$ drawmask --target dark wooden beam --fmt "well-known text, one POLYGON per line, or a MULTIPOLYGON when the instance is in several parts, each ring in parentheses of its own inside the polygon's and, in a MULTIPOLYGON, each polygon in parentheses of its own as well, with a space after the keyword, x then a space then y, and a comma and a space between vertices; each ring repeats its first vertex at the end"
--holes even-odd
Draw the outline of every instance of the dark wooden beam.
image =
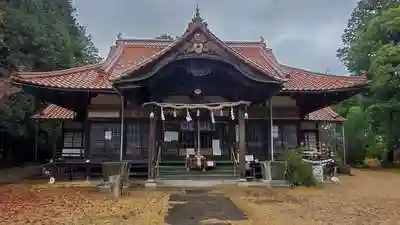
POLYGON ((156 148, 156 121, 155 117, 153 117, 149 119, 149 137, 148 142, 149 140, 148 149, 149 147, 148 154, 148 179, 150 180, 154 180, 155 178, 154 163, 154 159, 156 148))
POLYGON ((84 158, 90 158, 91 154, 90 137, 90 124, 88 116, 88 110, 86 110, 85 115, 84 121, 83 122, 84 140, 85 140, 84 145, 85 149, 84 150, 84 158))
POLYGON ((238 119, 239 141, 239 165, 240 177, 241 179, 245 178, 246 169, 245 164, 245 156, 247 151, 246 146, 246 126, 244 114, 245 114, 243 107, 239 107, 238 119))

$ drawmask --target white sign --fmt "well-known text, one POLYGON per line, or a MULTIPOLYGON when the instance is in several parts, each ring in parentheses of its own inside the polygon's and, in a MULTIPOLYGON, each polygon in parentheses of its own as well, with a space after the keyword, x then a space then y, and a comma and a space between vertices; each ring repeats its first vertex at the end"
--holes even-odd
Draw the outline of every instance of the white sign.
POLYGON ((179 141, 179 132, 171 131, 165 131, 164 136, 164 141, 166 142, 179 141))
POLYGON ((254 156, 252 155, 245 155, 245 162, 250 162, 254 161, 254 156))
POLYGON ((105 131, 105 140, 111 140, 112 138, 112 131, 105 131))
POLYGON ((222 152, 220 146, 220 140, 218 139, 213 139, 212 142, 212 149, 213 155, 221 156, 222 154, 222 152))
POLYGON ((272 128, 272 134, 273 138, 278 138, 279 136, 279 130, 278 126, 274 125, 272 128))

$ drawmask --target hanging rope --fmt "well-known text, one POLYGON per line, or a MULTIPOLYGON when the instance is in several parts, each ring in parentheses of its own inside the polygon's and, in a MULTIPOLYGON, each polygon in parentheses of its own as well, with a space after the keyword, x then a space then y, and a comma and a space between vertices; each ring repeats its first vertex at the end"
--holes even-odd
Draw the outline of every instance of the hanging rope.
POLYGON ((173 103, 160 103, 152 101, 153 102, 148 102, 143 104, 143 106, 150 105, 154 105, 159 107, 177 109, 199 109, 218 110, 222 110, 223 108, 234 107, 241 105, 245 105, 248 106, 252 103, 247 101, 229 102, 211 103, 193 104, 173 103))

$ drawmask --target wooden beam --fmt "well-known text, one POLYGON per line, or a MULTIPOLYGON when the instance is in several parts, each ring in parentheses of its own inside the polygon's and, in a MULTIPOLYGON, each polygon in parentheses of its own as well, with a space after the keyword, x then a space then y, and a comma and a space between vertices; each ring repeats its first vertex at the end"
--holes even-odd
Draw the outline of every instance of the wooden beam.
POLYGON ((85 117, 83 121, 84 141, 85 139, 84 148, 84 158, 90 158, 91 155, 90 150, 90 124, 88 116, 88 110, 86 110, 85 115, 85 117))
POLYGON ((243 107, 239 107, 239 119, 238 123, 239 137, 239 167, 241 179, 245 177, 246 170, 245 165, 246 145, 246 127, 245 118, 244 114, 245 114, 243 107))
POLYGON ((148 147, 149 145, 148 156, 148 180, 154 180, 155 178, 154 163, 154 159, 156 148, 156 122, 155 117, 151 117, 149 120, 149 142, 148 147))

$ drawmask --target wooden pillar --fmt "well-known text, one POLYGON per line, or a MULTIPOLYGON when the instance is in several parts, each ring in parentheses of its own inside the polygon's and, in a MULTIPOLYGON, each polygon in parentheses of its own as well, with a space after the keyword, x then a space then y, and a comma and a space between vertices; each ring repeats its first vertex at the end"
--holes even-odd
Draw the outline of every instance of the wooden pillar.
POLYGON ((156 121, 153 113, 153 116, 150 116, 149 123, 149 137, 148 142, 149 140, 148 149, 148 180, 154 180, 155 178, 154 167, 153 163, 156 149, 156 121))
POLYGON ((321 150, 321 144, 320 140, 321 142, 320 137, 320 125, 317 121, 316 123, 316 144, 317 150, 321 150))
POLYGON ((301 143, 304 141, 304 137, 303 137, 301 129, 301 125, 303 120, 300 118, 297 122, 296 126, 297 128, 297 143, 298 147, 301 147, 301 143))
MULTIPOLYGON (((38 148, 39 132, 39 121, 37 120, 35 120, 35 132, 34 149, 34 161, 37 162, 38 160, 38 148)), ((61 135, 63 136, 63 131, 61 135)), ((3 147, 2 145, 1 147, 3 147)))
POLYGON ((120 141, 120 161, 122 161, 125 157, 125 145, 124 147, 125 139, 125 135, 126 131, 125 126, 125 114, 124 116, 125 108, 125 99, 123 95, 121 95, 121 99, 120 116, 120 136, 121 134, 120 141))
POLYGON ((244 115, 245 113, 243 107, 239 107, 238 119, 239 119, 238 123, 239 137, 239 168, 241 176, 242 179, 243 177, 244 179, 246 170, 245 165, 246 145, 246 129, 245 125, 246 125, 245 121, 245 117, 244 115))
POLYGON ((90 158, 91 154, 90 153, 90 125, 88 115, 88 109, 85 110, 85 115, 83 123, 84 137, 85 142, 84 143, 84 158, 90 158))
POLYGON ((265 130, 265 133, 267 141, 267 145, 264 148, 266 152, 267 150, 266 156, 267 154, 267 160, 271 160, 272 159, 271 152, 272 154, 272 150, 271 148, 272 144, 271 143, 273 142, 271 133, 272 131, 272 124, 270 108, 270 103, 271 102, 267 101, 265 110, 266 110, 265 130))

